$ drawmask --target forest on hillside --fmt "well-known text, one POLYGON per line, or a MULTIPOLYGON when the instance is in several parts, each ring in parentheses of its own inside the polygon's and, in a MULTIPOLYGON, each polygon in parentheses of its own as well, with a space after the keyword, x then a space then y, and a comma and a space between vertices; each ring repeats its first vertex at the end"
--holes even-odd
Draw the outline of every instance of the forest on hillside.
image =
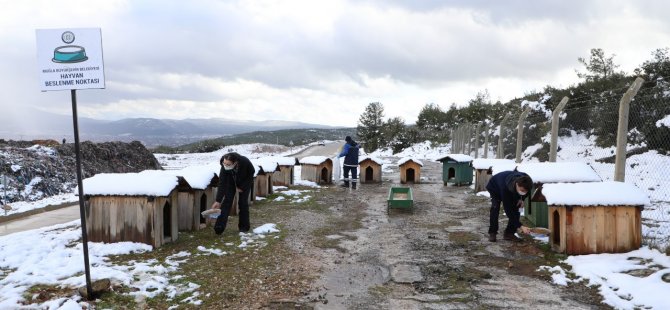
MULTIPOLYGON (((543 144, 545 153, 549 147, 544 138, 551 129, 551 114, 564 96, 570 99, 561 115, 559 135, 566 136, 574 132, 594 136, 597 146, 608 147, 615 144, 620 99, 638 76, 645 80, 630 106, 629 131, 629 143, 640 145, 646 150, 655 150, 662 154, 670 152, 670 60, 670 50, 666 47, 653 51, 649 59, 640 64, 631 74, 620 71, 615 61, 615 55, 608 55, 601 48, 592 49, 588 58, 576 59, 582 67, 575 72, 580 79, 578 84, 562 89, 547 85, 542 91, 534 91, 506 102, 491 102, 490 95, 487 90, 482 90, 466 103, 452 103, 446 110, 434 103, 428 103, 423 106, 414 125, 407 125, 401 117, 392 117, 385 119, 383 103, 377 102, 370 103, 358 120, 357 138, 365 143, 366 151, 370 152, 380 148, 388 147, 397 152, 417 142, 426 141, 445 143, 451 141, 452 130, 462 125, 480 125, 491 130, 491 138, 496 142, 500 134, 500 123, 508 116, 503 133, 504 146, 503 154, 508 155, 514 148, 515 135, 508 131, 516 128, 518 119, 524 109, 531 108, 524 124, 523 145, 543 144)), ((497 145, 492 148, 497 152, 497 145)))

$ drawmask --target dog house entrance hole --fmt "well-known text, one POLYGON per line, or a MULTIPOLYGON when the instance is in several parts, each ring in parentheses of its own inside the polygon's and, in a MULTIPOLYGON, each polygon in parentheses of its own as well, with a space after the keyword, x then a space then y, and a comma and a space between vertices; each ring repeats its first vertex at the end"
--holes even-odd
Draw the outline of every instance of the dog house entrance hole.
POLYGON ((451 179, 455 177, 455 169, 452 167, 451 166, 448 170, 448 179, 451 179))
MULTIPOLYGON (((200 210, 201 214, 202 212, 207 210, 207 196, 206 194, 202 194, 200 200, 200 210)), ((204 216, 200 215, 200 223, 206 223, 206 219, 204 216)))
POLYGON ((365 169, 365 181, 373 181, 373 168, 369 166, 365 169))
POLYGON ((406 178, 407 182, 415 182, 415 170, 412 168, 408 168, 406 172, 406 178))
POLYGON ((328 183, 328 169, 324 167, 324 168, 321 169, 321 181, 325 183, 328 183))
POLYGON ((164 239, 170 239, 171 241, 172 235, 172 231, 171 210, 172 208, 169 202, 166 202, 163 207, 163 233, 164 239))

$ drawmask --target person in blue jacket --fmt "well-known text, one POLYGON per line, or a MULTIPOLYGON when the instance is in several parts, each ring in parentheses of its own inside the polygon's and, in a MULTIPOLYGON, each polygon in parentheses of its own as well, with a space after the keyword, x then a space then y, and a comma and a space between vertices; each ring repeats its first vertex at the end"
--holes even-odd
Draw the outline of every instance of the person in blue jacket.
POLYGON ((348 188, 351 180, 351 189, 357 189, 358 164, 359 148, 360 148, 359 144, 354 141, 350 136, 346 136, 345 141, 346 142, 341 153, 340 153, 338 157, 344 157, 343 169, 344 183, 342 186, 348 188), (353 177, 349 180, 349 175, 350 171, 353 177))
POLYGON ((491 201, 489 235, 489 241, 495 242, 498 229, 498 220, 501 202, 509 221, 504 231, 503 240, 518 241, 523 241, 515 235, 517 229, 521 228, 524 233, 529 233, 529 228, 522 225, 520 221, 520 214, 519 209, 523 207, 523 199, 528 195, 533 184, 532 180, 526 173, 515 171, 504 171, 494 175, 487 184, 486 188, 490 195, 491 201))

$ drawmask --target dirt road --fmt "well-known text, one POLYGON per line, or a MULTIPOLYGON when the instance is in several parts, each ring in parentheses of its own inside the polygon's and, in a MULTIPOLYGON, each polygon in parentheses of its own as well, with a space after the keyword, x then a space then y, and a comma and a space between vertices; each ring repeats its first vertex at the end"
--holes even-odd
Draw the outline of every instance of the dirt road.
MULTIPOLYGON (((326 211, 300 210, 279 221, 287 232, 284 242, 300 260, 305 274, 314 278, 303 296, 294 296, 289 305, 318 309, 574 309, 593 309, 606 308, 594 292, 581 286, 561 287, 550 283, 550 275, 536 270, 542 265, 555 265, 557 257, 529 239, 520 244, 501 240, 493 244, 486 239, 488 223, 488 199, 473 196, 469 187, 444 186, 441 181, 441 167, 436 163, 428 162, 422 171, 427 180, 421 184, 412 185, 416 206, 413 212, 394 210, 387 214, 386 198, 390 187, 398 181, 397 168, 392 174, 384 173, 393 181, 372 185, 362 184, 357 191, 336 187, 322 188, 316 199, 317 205, 327 207, 326 211)), ((286 306, 288 301, 284 299, 270 304, 279 305, 286 306)))

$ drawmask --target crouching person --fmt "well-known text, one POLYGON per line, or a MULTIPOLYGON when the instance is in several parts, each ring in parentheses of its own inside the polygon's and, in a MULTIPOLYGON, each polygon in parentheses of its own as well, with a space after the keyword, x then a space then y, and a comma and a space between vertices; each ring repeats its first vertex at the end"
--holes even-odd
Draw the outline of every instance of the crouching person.
POLYGON ((215 209, 221 209, 221 213, 218 217, 214 226, 215 233, 219 235, 223 233, 226 227, 229 214, 236 193, 238 193, 239 220, 238 227, 240 232, 246 232, 250 231, 249 197, 253 183, 255 168, 248 158, 232 151, 231 153, 224 154, 220 160, 221 168, 219 175, 219 184, 215 201, 210 208, 215 209))
POLYGON ((489 181, 486 188, 490 195, 491 201, 489 235, 489 241, 495 242, 497 238, 498 227, 498 221, 501 202, 508 219, 508 223, 504 231, 503 239, 518 242, 523 240, 514 234, 520 228, 525 233, 529 233, 529 228, 521 225, 519 208, 523 208, 523 200, 530 191, 532 187, 533 181, 527 174, 516 171, 505 171, 494 175, 489 181))

